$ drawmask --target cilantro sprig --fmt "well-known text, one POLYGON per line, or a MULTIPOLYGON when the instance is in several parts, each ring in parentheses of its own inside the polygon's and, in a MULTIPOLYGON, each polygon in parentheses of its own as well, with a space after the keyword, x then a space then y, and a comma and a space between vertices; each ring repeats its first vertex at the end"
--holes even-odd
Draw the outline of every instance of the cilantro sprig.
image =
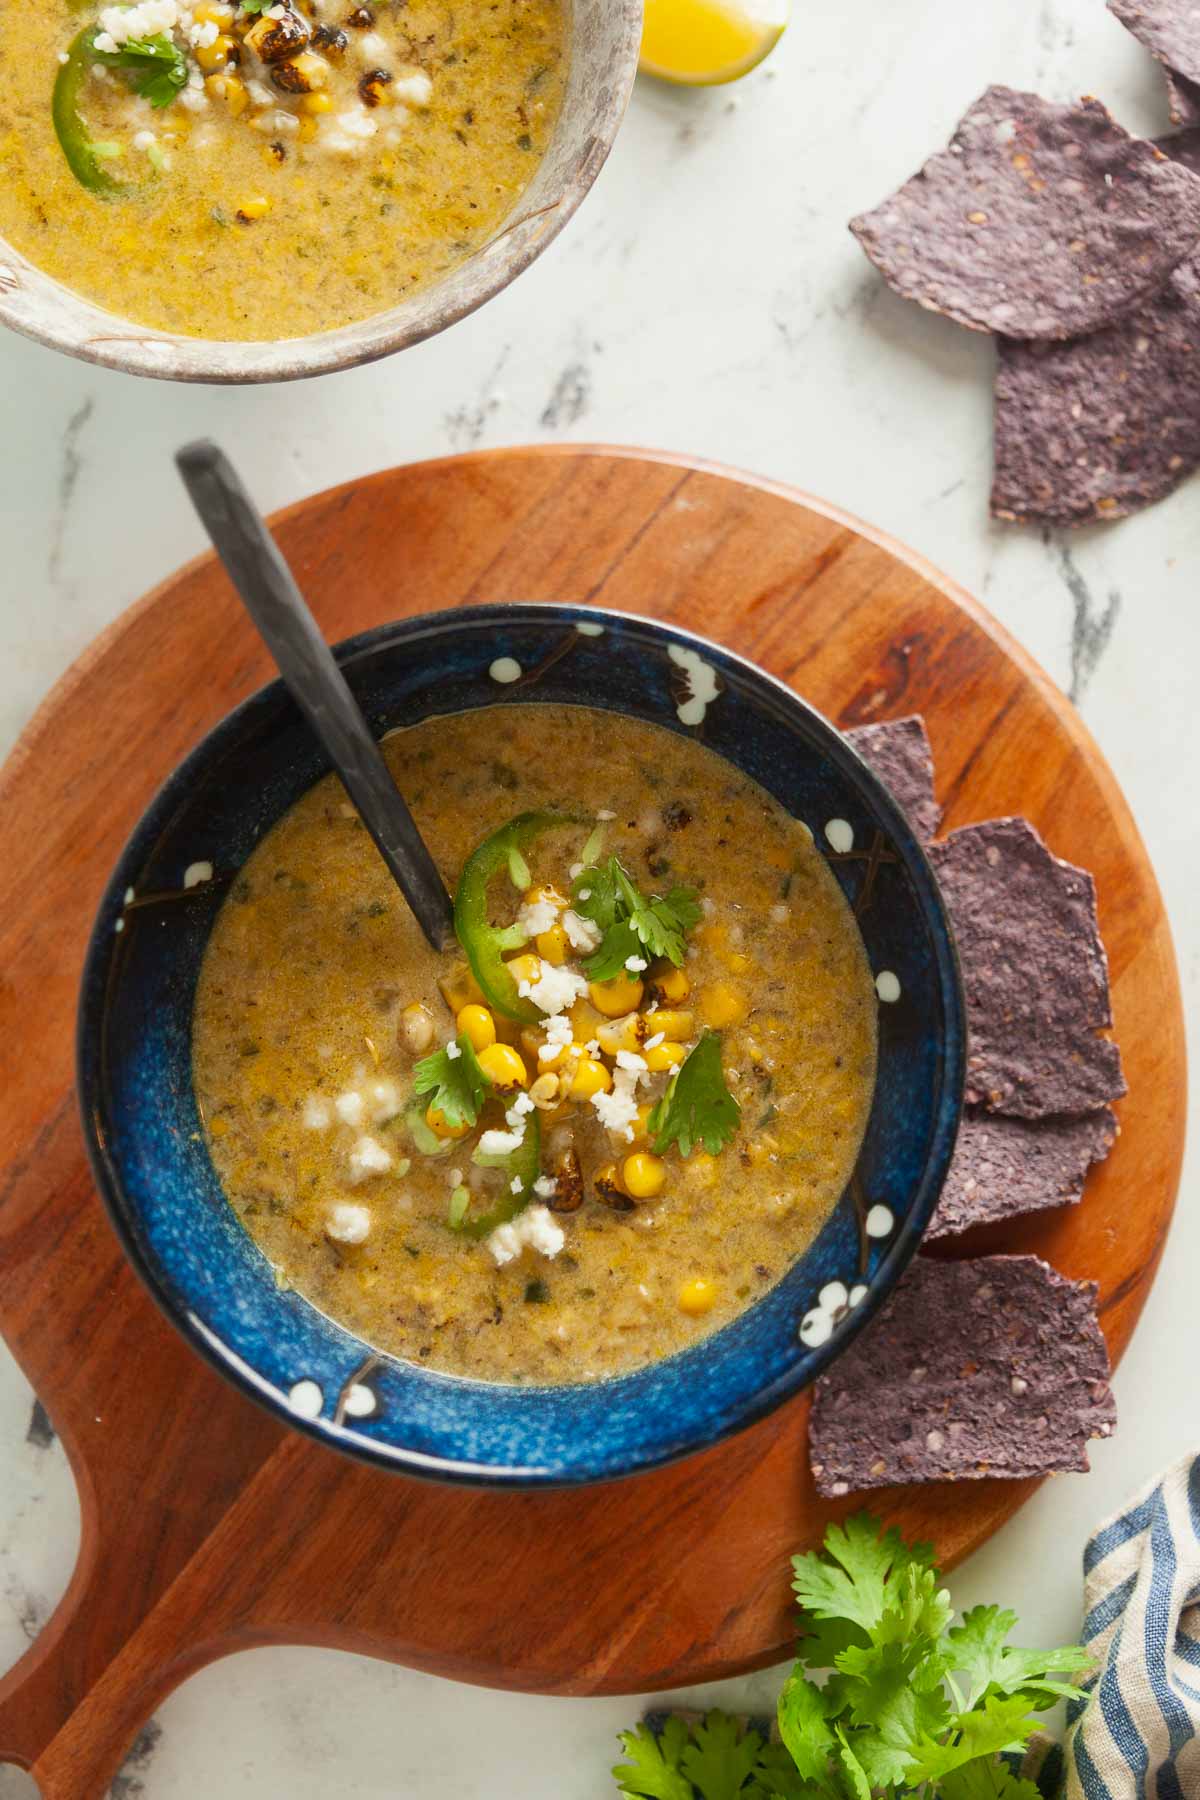
POLYGON ((712 1713, 699 1725, 672 1718, 657 1738, 645 1725, 621 1736, 626 1760, 613 1770, 620 1792, 633 1800, 887 1800, 917 1794, 938 1800, 1040 1800, 1037 1786, 1015 1774, 1000 1753, 1022 1748, 1038 1727, 1037 1715, 1061 1700, 1082 1697, 1064 1678, 1087 1668, 1090 1658, 1080 1647, 1027 1651, 1007 1644, 1016 1616, 993 1606, 976 1606, 956 1627, 929 1545, 910 1544, 863 1513, 827 1531, 824 1551, 794 1557, 794 1589, 804 1610, 799 1658, 777 1704, 781 1745, 771 1745, 724 1714, 712 1713))
POLYGON ((188 83, 188 66, 186 56, 167 34, 159 33, 144 39, 130 39, 115 51, 99 51, 93 43, 90 53, 93 59, 105 66, 123 71, 131 76, 133 90, 157 109, 168 106, 188 83))
POLYGON ((676 884, 665 896, 645 895, 615 855, 603 863, 586 866, 573 882, 572 903, 575 911, 598 926, 603 935, 599 947, 583 964, 590 980, 610 980, 621 971, 630 957, 666 958, 678 967, 684 961, 686 932, 702 917, 694 889, 676 884))
POLYGON ((454 1042, 459 1055, 451 1057, 449 1047, 444 1047, 419 1061, 414 1069, 414 1090, 419 1095, 432 1094, 431 1105, 440 1111, 450 1129, 469 1128, 475 1124, 492 1083, 480 1064, 469 1039, 464 1032, 454 1042))
POLYGON ((742 1109, 726 1085, 721 1058, 721 1036, 717 1033, 706 1031, 671 1079, 663 1095, 651 1111, 647 1127, 656 1153, 661 1154, 675 1143, 684 1159, 700 1144, 712 1155, 717 1156, 738 1130, 742 1109))

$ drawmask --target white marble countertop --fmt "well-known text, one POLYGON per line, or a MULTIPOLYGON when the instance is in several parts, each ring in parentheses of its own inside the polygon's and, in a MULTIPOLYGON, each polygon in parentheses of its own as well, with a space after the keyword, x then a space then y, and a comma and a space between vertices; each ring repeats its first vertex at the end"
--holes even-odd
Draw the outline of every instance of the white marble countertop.
MULTIPOLYGON (((440 339, 378 366, 279 390, 193 390, 102 373, 8 336, 0 345, 5 447, 0 494, 0 751, 5 751, 51 682, 107 621, 201 545, 168 456, 183 439, 209 432, 233 448, 266 508, 382 466, 476 446, 558 438, 635 443, 702 454, 800 485, 899 535, 980 596, 1078 702, 1131 800, 1166 892, 1190 1006, 1200 1001, 1200 846, 1194 795, 1199 752, 1200 479, 1142 518, 1062 539, 988 525, 990 344, 893 299, 865 263, 844 227, 941 144, 964 107, 992 80, 1061 98, 1096 92, 1133 129, 1163 131, 1168 120, 1153 65, 1096 0, 795 0, 796 21, 772 61, 738 87, 691 95, 640 84, 620 143, 592 195, 558 244, 505 295, 440 339)), ((519 1792, 532 1800, 604 1800, 617 1728, 639 1715, 637 1700, 567 1701, 481 1692, 343 1654, 264 1649, 205 1670, 167 1701, 112 1792, 123 1800, 478 1799, 519 1792)), ((1197 1170, 1193 1157, 1161 1275, 1115 1385, 1124 1420, 1116 1440, 1093 1447, 1093 1475, 1052 1481, 950 1584, 959 1604, 994 1598, 1019 1609, 1026 1641, 1069 1641, 1079 1626, 1079 1558, 1089 1527, 1200 1435, 1183 1373, 1196 1367, 1197 1170)), ((76 1547, 77 1504, 61 1452, 40 1427, 26 1383, 0 1348, 0 1665, 13 1662, 62 1594, 76 1547)), ((778 1679, 766 1674, 715 1692, 768 1703, 778 1679)), ((0 1771, 0 1798, 24 1791, 0 1771)))

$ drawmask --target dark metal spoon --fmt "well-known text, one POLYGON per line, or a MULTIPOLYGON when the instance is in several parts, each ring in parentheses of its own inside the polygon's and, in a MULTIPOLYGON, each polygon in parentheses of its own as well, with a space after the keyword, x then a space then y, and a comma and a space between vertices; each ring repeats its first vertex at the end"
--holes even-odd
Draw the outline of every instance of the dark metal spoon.
POLYGON ((276 662, 287 687, 317 735, 432 947, 446 949, 454 935, 452 906, 439 872, 386 766, 365 719, 263 519, 227 457, 212 441, 200 440, 181 448, 175 459, 191 499, 241 599, 276 662))

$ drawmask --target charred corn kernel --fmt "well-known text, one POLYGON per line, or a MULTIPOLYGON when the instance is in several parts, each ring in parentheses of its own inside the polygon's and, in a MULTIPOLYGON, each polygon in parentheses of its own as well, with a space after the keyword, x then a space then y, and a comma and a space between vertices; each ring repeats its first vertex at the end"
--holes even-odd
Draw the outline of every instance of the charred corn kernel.
POLYGON ((271 208, 271 201, 266 196, 253 196, 243 199, 238 205, 236 215, 239 220, 246 223, 255 222, 265 217, 271 208))
POLYGON ((302 96, 299 102, 299 109, 301 113, 311 116, 325 114, 331 111, 333 107, 332 97, 326 92, 311 92, 302 96))
POLYGON ((608 981, 594 981, 589 984, 589 996, 596 1009, 607 1017, 615 1018, 637 1008, 642 1000, 644 989, 643 983, 631 973, 624 971, 608 981))
POLYGON ((305 117, 300 120, 297 135, 297 141, 301 143, 310 143, 316 138, 319 127, 317 119, 312 117, 305 117))
POLYGON ((579 1058, 571 1077, 567 1091, 570 1099, 583 1101, 588 1100, 596 1093, 609 1090, 612 1082, 611 1075, 603 1063, 584 1052, 579 1058))
POLYGON ((747 1009, 743 997, 729 983, 718 982, 703 993, 699 1001, 699 1010, 705 1025, 717 1031, 745 1019, 747 1009))
POLYGON ((430 1130, 439 1138, 449 1140, 457 1139, 466 1135, 470 1128, 468 1124, 451 1125, 440 1108, 431 1103, 425 1112, 425 1121, 430 1130))
POLYGON ((635 1152, 624 1159, 622 1170, 624 1188, 631 1196, 638 1199, 648 1199, 657 1197, 666 1185, 667 1165, 660 1157, 649 1153, 635 1152))
POLYGON ((677 1004, 686 999, 690 990, 689 978, 684 968, 678 968, 666 961, 660 961, 652 967, 648 979, 650 988, 660 1003, 667 1002, 677 1004))
POLYGON ((517 984, 527 981, 533 984, 539 980, 541 972, 539 957, 530 953, 524 953, 508 959, 507 966, 517 984))
POLYGON ((470 1003, 461 1008, 455 1017, 459 1033, 465 1034, 477 1054, 486 1050, 496 1043, 495 1022, 490 1011, 482 1005, 470 1003))
POLYGON ((215 72, 224 68, 228 62, 230 53, 234 46, 234 39, 223 32, 208 46, 196 47, 192 53, 200 69, 207 73, 215 72))
POLYGON ((517 1088, 526 1086, 528 1078, 525 1064, 520 1055, 512 1046, 496 1042, 482 1050, 478 1055, 479 1066, 501 1093, 517 1088))
POLYGON ((743 974, 748 972, 751 967, 751 959, 742 952, 734 952, 727 957, 727 965, 734 974, 743 974))
POLYGON ((674 1070, 681 1065, 687 1054, 685 1046, 675 1042, 666 1041, 642 1052, 650 1072, 661 1072, 674 1070))
POLYGON ((677 1303, 681 1311, 690 1316, 696 1317, 701 1316, 711 1310, 716 1301, 716 1291, 714 1283, 704 1278, 695 1278, 682 1284, 678 1290, 677 1303))
POLYGON ((570 946, 565 932, 562 926, 556 923, 545 931, 538 934, 535 940, 535 947, 540 957, 545 961, 555 966, 560 966, 567 960, 570 946))
POLYGON ((692 1011, 685 1011, 661 1009, 647 1019, 647 1027, 651 1037, 661 1032, 667 1040, 683 1041, 688 1039, 694 1034, 694 1017, 692 1011))
POLYGON ((634 1203, 624 1188, 622 1172, 616 1164, 610 1163, 599 1170, 594 1179, 594 1185, 596 1196, 601 1202, 617 1211, 627 1212, 634 1209, 634 1203))
POLYGON ((651 1030, 647 1020, 638 1012, 631 1012, 618 1019, 604 1022, 598 1026, 595 1035, 602 1048, 607 1054, 615 1056, 619 1050, 638 1052, 651 1030))

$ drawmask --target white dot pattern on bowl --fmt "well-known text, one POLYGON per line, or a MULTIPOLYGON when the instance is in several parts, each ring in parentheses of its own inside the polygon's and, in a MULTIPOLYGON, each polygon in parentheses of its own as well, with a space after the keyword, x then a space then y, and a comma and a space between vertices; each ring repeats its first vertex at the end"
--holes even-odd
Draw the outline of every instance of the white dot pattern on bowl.
POLYGON ((899 1000, 901 993, 901 986, 898 978, 892 970, 881 970, 874 979, 878 999, 883 1004, 893 1004, 899 1000))
POLYGON ((854 831, 849 822, 840 818, 835 818, 825 822, 824 835, 832 850, 838 854, 848 854, 854 847, 854 831))
POLYGON ((519 680, 522 674, 522 666, 515 658, 505 656, 494 659, 488 671, 492 679, 502 685, 511 684, 519 680))
POLYGON ((320 1385, 309 1379, 302 1379, 294 1384, 288 1395, 288 1403, 291 1410, 299 1416, 310 1419, 316 1419, 320 1417, 323 1408, 324 1398, 320 1385))

